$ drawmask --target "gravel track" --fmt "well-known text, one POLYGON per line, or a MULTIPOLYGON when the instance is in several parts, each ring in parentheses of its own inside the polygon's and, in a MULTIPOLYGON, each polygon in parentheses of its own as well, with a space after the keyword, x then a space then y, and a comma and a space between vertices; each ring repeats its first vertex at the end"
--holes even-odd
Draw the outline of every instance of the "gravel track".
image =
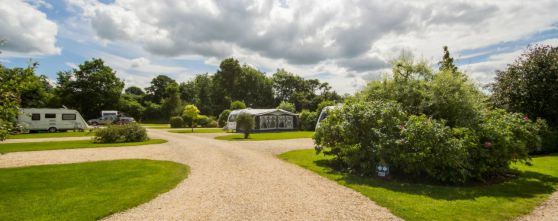
POLYGON ((552 194, 547 200, 537 207, 530 213, 516 220, 521 221, 558 221, 558 191, 552 194))
POLYGON ((149 202, 123 212, 107 217, 106 220, 400 220, 384 208, 379 206, 362 195, 352 190, 297 166, 278 159, 273 155, 293 149, 312 148, 313 144, 311 139, 300 139, 269 141, 239 141, 235 142, 215 140, 208 134, 182 134, 170 133, 163 130, 149 130, 150 137, 166 139, 170 142, 163 144, 126 147, 79 149, 10 153, 0 156, 0 167, 7 167, 119 159, 141 158, 145 159, 168 160, 190 165, 191 171, 189 177, 174 189, 161 195, 149 202))

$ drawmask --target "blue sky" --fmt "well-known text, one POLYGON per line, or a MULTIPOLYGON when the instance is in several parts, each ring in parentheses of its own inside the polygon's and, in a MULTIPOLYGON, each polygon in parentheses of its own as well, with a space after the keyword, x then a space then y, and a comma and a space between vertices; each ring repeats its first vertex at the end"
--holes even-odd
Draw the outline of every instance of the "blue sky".
POLYGON ((494 1, 396 1, 287 1, 188 1, 168 0, 164 1, 88 0, 0 0, 0 27, 0 37, 8 42, 0 47, 0 62, 7 67, 25 67, 31 60, 39 63, 38 72, 55 81, 57 72, 71 69, 86 60, 95 57, 104 59, 128 85, 147 86, 149 80, 158 74, 166 74, 180 81, 185 81, 200 73, 215 73, 222 58, 234 57, 269 74, 281 67, 304 77, 316 78, 328 82, 340 93, 352 93, 362 87, 367 80, 376 79, 389 71, 389 62, 404 50, 435 62, 440 58, 442 45, 448 45, 461 69, 480 85, 492 82, 495 69, 501 69, 514 60, 530 44, 558 44, 558 1, 539 1, 535 4, 524 2, 494 1))

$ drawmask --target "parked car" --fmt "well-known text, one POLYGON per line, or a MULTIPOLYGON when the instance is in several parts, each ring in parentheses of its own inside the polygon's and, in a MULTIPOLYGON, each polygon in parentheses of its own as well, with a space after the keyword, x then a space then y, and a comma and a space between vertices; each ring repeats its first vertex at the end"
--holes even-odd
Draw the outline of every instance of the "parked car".
POLYGON ((136 122, 134 118, 132 117, 128 117, 120 116, 122 117, 118 117, 116 121, 114 121, 114 124, 125 124, 132 123, 136 122))
POLYGON ((95 126, 102 125, 108 125, 113 123, 117 120, 117 116, 111 115, 107 115, 105 116, 101 116, 103 117, 88 120, 88 124, 95 126))

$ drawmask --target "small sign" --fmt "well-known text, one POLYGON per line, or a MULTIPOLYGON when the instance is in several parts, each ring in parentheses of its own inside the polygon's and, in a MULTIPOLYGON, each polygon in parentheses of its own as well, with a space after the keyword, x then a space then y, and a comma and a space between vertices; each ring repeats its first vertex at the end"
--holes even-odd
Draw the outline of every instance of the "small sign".
POLYGON ((387 176, 388 174, 389 176, 389 166, 384 164, 379 164, 376 169, 377 169, 377 172, 378 176, 383 177, 387 176))

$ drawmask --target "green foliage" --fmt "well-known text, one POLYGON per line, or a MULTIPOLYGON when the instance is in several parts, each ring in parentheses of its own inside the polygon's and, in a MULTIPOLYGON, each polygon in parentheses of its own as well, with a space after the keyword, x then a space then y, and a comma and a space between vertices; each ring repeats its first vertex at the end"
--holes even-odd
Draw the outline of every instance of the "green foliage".
POLYGON ((307 110, 303 110, 299 115, 299 126, 300 130, 314 131, 318 118, 319 114, 318 112, 312 112, 307 110))
POLYGON ((238 101, 235 101, 231 102, 230 106, 230 110, 246 109, 246 104, 244 102, 240 101, 236 100, 238 101))
POLYGON ((144 141, 149 139, 147 135, 146 129, 136 123, 129 123, 131 124, 119 125, 110 125, 105 128, 97 129, 95 132, 94 141, 98 143, 105 143, 128 142, 139 142, 144 141))
POLYGON ((316 79, 310 79, 308 80, 279 68, 276 73, 272 77, 273 87, 275 94, 275 98, 276 102, 286 101, 294 104, 297 110, 299 111, 303 109, 315 110, 320 102, 330 100, 336 101, 341 99, 337 93, 331 89, 330 85, 326 82, 323 83, 316 79))
POLYGON ((124 92, 127 94, 142 96, 146 94, 145 93, 140 87, 135 86, 131 86, 127 88, 126 88, 124 92))
POLYGON ((151 84, 150 86, 146 88, 147 96, 148 99, 152 102, 160 104, 164 98, 170 97, 167 91, 167 88, 169 84, 177 84, 176 81, 165 75, 158 75, 158 76, 152 79, 151 84))
POLYGON ((493 93, 491 101, 495 106, 503 108, 509 111, 523 113, 534 119, 539 117, 547 120, 548 124, 555 129, 558 128, 558 97, 557 93, 558 89, 558 47, 546 46, 534 46, 528 48, 513 64, 509 64, 505 70, 496 72, 496 81, 490 86, 493 93))
POLYGON ((179 89, 178 84, 174 83, 169 83, 166 88, 165 93, 168 96, 163 99, 163 101, 161 106, 162 112, 163 110, 164 118, 167 119, 171 117, 169 116, 175 116, 181 114, 182 108, 182 104, 179 93, 179 89))
POLYGON ((548 134, 545 122, 541 120, 534 122, 520 114, 488 109, 484 101, 484 97, 462 73, 453 71, 449 68, 444 68, 436 74, 429 69, 425 62, 414 62, 410 56, 404 54, 399 60, 394 62, 393 78, 369 83, 366 89, 357 95, 358 99, 349 102, 340 110, 334 109, 316 131, 315 139, 318 146, 316 149, 335 156, 335 160, 343 168, 355 173, 369 175, 375 173, 375 166, 382 162, 390 165, 393 173, 408 178, 427 179, 444 183, 463 183, 471 181, 488 181, 503 176, 510 170, 509 165, 513 162, 525 162, 529 160, 529 153, 542 146, 541 136, 548 134))
POLYGON ((253 116, 247 113, 243 112, 238 115, 236 120, 237 124, 237 128, 242 131, 244 135, 244 139, 245 139, 249 138, 250 134, 254 128, 255 124, 255 121, 253 116))
POLYGON ((133 117, 138 121, 140 121, 143 117, 146 110, 146 108, 139 102, 133 97, 136 95, 128 94, 123 94, 120 98, 118 104, 118 110, 122 112, 126 113, 126 115, 133 117))
POLYGON ((218 126, 220 127, 224 127, 227 123, 229 115, 231 111, 232 110, 227 109, 225 110, 219 115, 218 122, 218 126))
POLYGON ((336 104, 335 102, 330 100, 325 100, 327 101, 323 101, 319 103, 315 111, 318 113, 322 113, 321 112, 325 107, 330 106, 335 106, 336 104))
POLYGON ((176 116, 175 117, 171 117, 170 120, 170 127, 173 128, 180 128, 184 127, 184 122, 182 118, 183 117, 176 116))
POLYGON ((70 108, 75 108, 81 113, 84 118, 89 119, 94 118, 99 116, 101 110, 105 110, 116 109, 124 84, 120 79, 116 77, 116 73, 100 59, 93 59, 80 64, 78 68, 71 71, 61 72, 58 73, 58 86, 56 90, 57 96, 61 99, 62 103, 70 108))
POLYGON ((281 109, 286 111, 293 112, 293 113, 296 112, 296 109, 294 104, 286 101, 282 101, 277 107, 277 109, 281 109))
POLYGON ((192 132, 196 123, 196 119, 197 119, 200 112, 196 106, 191 104, 187 105, 183 108, 182 117, 184 121, 188 126, 192 128, 192 132))
POLYGON ((443 48, 444 54, 442 59, 443 60, 438 63, 439 65, 439 70, 442 71, 446 70, 451 72, 456 73, 458 72, 458 69, 453 62, 455 60, 451 57, 447 46, 444 46, 443 48))
POLYGON ((205 115, 198 115, 196 118, 196 125, 198 125, 202 127, 208 127, 209 125, 209 124, 214 120, 209 117, 205 115))
POLYGON ((46 96, 39 77, 35 76, 35 69, 37 64, 35 62, 26 68, 17 68, 9 69, 0 65, 0 141, 4 140, 9 133, 14 127, 18 112, 17 108, 24 104, 27 105, 39 105, 45 102, 44 100, 46 96))

